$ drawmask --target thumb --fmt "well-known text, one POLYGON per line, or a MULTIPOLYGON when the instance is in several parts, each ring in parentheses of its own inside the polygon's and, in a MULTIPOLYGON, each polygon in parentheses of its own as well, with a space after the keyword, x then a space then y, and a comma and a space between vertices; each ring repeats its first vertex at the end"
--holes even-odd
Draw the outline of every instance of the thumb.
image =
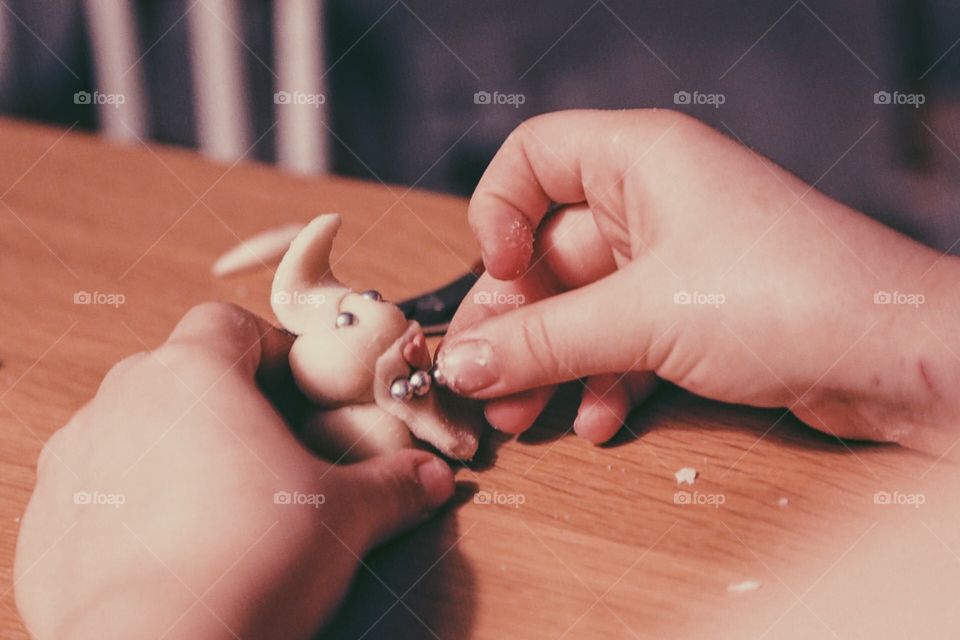
POLYGON ((452 471, 443 460, 425 451, 413 450, 403 450, 340 468, 344 478, 351 487, 350 492, 357 502, 356 513, 364 520, 360 524, 361 536, 367 543, 366 548, 372 548, 427 519, 434 511, 448 501, 454 493, 454 480, 452 471))
POLYGON ((483 399, 498 397, 524 390, 597 374, 655 369, 664 356, 661 349, 654 349, 661 334, 659 328, 668 313, 665 296, 653 295, 641 301, 637 286, 638 274, 635 264, 587 285, 482 321, 446 340, 437 355, 437 378, 457 393, 483 399))

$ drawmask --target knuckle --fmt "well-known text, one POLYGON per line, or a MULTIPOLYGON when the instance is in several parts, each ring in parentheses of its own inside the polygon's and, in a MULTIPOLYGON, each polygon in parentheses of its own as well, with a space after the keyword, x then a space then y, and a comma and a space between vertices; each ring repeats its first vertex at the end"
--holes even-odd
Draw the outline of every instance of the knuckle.
POLYGON ((238 322, 240 318, 245 317, 245 313, 235 304, 221 302, 206 302, 193 306, 183 317, 179 326, 188 327, 193 325, 206 326, 222 324, 228 324, 238 322))
POLYGON ((525 143, 525 139, 529 136, 528 129, 530 120, 527 120, 516 127, 508 134, 501 146, 499 153, 504 153, 513 152, 524 149, 525 143))
POLYGON ((556 350, 556 346, 542 315, 530 315, 524 319, 520 326, 520 338, 524 351, 529 355, 530 361, 529 367, 525 365, 523 369, 531 370, 536 376, 542 379, 554 380, 565 377, 562 362, 556 350))
POLYGON ((152 353, 164 363, 170 365, 182 365, 185 360, 201 360, 215 363, 219 366, 231 366, 244 359, 238 357, 241 352, 245 355, 259 343, 262 338, 256 316, 236 305, 218 302, 206 302, 191 308, 183 317, 165 344, 152 353))
POLYGON ((180 342, 168 343, 150 352, 148 356, 154 365, 159 365, 158 369, 165 372, 174 372, 188 367, 192 362, 196 360, 196 350, 195 346, 188 343, 180 342))
POLYGON ((37 473, 38 477, 44 477, 49 474, 50 458, 54 455, 52 451, 52 441, 56 434, 53 435, 41 448, 37 461, 37 473))
POLYGON ((658 157, 699 145, 702 139, 712 133, 713 129, 695 117, 677 110, 656 108, 658 109, 639 109, 631 112, 627 115, 633 135, 629 138, 632 143, 643 145, 653 149, 653 155, 658 157))
POLYGON ((153 351, 149 355, 155 365, 150 372, 154 384, 173 389, 187 388, 191 389, 199 387, 205 389, 215 382, 221 380, 229 370, 231 364, 227 358, 223 358, 204 350, 206 346, 197 342, 178 342, 167 344, 153 351))
POLYGON ((61 464, 58 460, 59 452, 67 450, 67 443, 68 437, 65 427, 54 432, 42 446, 37 462, 37 474, 38 478, 45 478, 50 476, 55 465, 61 464))
POLYGON ((137 352, 119 361, 110 368, 105 375, 100 385, 100 389, 105 389, 114 385, 128 374, 147 357, 147 352, 137 352))
POLYGON ((504 147, 508 144, 523 147, 532 139, 536 139, 534 131, 546 125, 551 121, 565 116, 567 112, 553 112, 536 115, 526 119, 514 128, 508 136, 505 142, 504 147))
POLYGON ((662 126, 685 128, 704 126, 697 118, 678 110, 674 109, 654 108, 656 109, 642 109, 637 112, 644 121, 653 125, 662 126))

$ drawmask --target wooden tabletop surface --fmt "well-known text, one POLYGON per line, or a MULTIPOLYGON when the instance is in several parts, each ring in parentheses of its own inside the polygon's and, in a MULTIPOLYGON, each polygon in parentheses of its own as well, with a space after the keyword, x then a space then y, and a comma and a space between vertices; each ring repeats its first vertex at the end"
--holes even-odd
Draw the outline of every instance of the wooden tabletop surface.
MULTIPOLYGON (((458 504, 432 522, 375 552, 361 571, 342 612, 323 636, 334 638, 560 638, 678 637, 716 627, 719 620, 751 615, 775 631, 828 571, 837 571, 848 553, 867 539, 888 506, 875 504, 876 491, 921 491, 951 471, 951 463, 894 447, 846 444, 811 432, 782 411, 745 409, 708 402, 669 388, 632 416, 627 432, 609 446, 595 448, 570 434, 575 385, 567 389, 532 432, 520 438, 488 437, 476 462, 458 469, 458 504), (695 485, 679 493, 674 472, 689 465, 700 473, 695 485), (738 593, 728 586, 757 580, 759 589, 738 593)), ((186 309, 203 300, 230 300, 272 319, 268 298, 272 273, 266 269, 223 280, 209 275, 215 257, 244 237, 286 221, 306 221, 321 212, 341 211, 345 223, 334 252, 342 278, 352 287, 375 287, 394 300, 459 276, 476 259, 477 249, 465 221, 465 200, 398 187, 336 178, 302 179, 251 163, 228 166, 207 162, 188 151, 136 144, 118 145, 75 131, 0 120, 0 330, 0 638, 27 638, 16 613, 11 581, 18 524, 35 479, 35 463, 43 442, 92 394, 112 362, 160 343, 186 309), (75 293, 122 293, 120 306, 74 304, 75 293)))

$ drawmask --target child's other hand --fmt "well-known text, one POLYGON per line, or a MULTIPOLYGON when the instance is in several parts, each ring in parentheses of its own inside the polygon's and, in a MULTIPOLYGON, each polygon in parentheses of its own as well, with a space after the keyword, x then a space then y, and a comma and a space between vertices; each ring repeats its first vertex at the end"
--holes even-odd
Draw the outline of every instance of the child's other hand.
MULTIPOLYGON (((828 197, 767 160, 695 120, 670 111, 562 112, 533 118, 514 131, 491 162, 469 205, 469 220, 480 242, 487 271, 459 311, 439 356, 439 368, 454 391, 487 400, 487 419, 506 432, 528 429, 559 382, 584 377, 586 386, 575 429, 593 442, 604 442, 617 432, 631 407, 648 395, 656 375, 696 393, 719 400, 768 407, 788 406, 809 425, 839 436, 897 441, 927 448, 941 449, 955 442, 960 396, 953 392, 960 381, 956 258, 944 257, 828 197), (547 217, 552 202, 571 206, 547 217)), ((842 171, 843 157, 824 160, 824 169, 842 171)))
POLYGON ((328 618, 343 595, 359 560, 372 546, 423 520, 453 494, 453 477, 447 465, 427 452, 412 450, 350 466, 331 466, 306 450, 262 390, 290 382, 286 362, 291 338, 238 307, 208 303, 189 312, 160 349, 123 360, 108 373, 95 398, 47 443, 38 463, 37 486, 22 522, 15 567, 17 604, 27 625, 38 638, 308 638, 328 618))

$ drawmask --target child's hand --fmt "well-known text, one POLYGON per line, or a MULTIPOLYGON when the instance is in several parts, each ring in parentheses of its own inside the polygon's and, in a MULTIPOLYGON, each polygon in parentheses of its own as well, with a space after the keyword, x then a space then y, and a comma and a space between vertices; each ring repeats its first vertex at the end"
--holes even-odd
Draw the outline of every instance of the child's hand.
MULTIPOLYGON (((668 111, 574 112, 549 114, 529 120, 512 133, 489 166, 470 203, 469 220, 479 240, 488 272, 461 308, 439 356, 439 369, 454 391, 488 400, 487 417, 498 428, 517 433, 531 425, 557 382, 586 377, 586 387, 575 429, 593 442, 604 442, 616 433, 631 406, 648 394, 654 374, 699 394, 719 400, 763 406, 787 406, 813 427, 841 436, 898 441, 922 447, 950 446, 957 436, 960 341, 957 337, 957 263, 838 203, 777 166, 693 119, 668 111), (551 203, 582 203, 544 218, 551 203)), ((824 158, 825 169, 843 171, 842 159, 824 158)))
POLYGON ((453 475, 444 463, 426 452, 413 450, 351 466, 330 466, 305 449, 260 388, 275 388, 290 377, 286 365, 291 338, 237 307, 208 303, 189 312, 160 349, 121 361, 106 377, 95 398, 47 443, 39 461, 37 485, 22 524, 15 565, 17 603, 27 625, 38 638, 308 638, 329 617, 348 585, 359 559, 374 545, 421 521, 453 494, 453 475))

